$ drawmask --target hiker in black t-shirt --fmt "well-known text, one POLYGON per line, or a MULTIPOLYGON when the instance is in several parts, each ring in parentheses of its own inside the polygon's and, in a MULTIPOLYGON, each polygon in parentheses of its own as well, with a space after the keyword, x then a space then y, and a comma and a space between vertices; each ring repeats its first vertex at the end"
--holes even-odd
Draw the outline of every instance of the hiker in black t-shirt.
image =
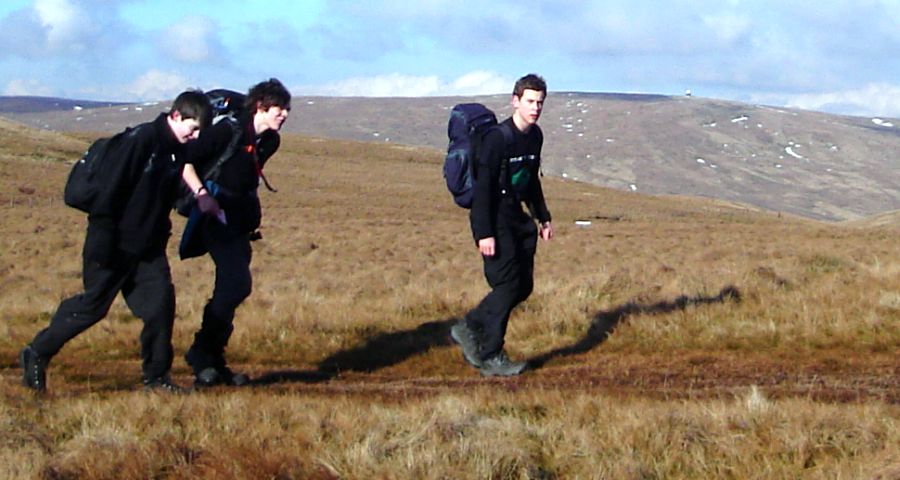
POLYGON ((103 171, 102 187, 89 214, 83 253, 83 293, 62 301, 46 329, 41 330, 21 353, 24 385, 40 392, 46 389, 46 368, 50 360, 70 340, 105 317, 117 294, 121 291, 128 306, 144 323, 140 336, 143 377, 145 388, 167 391, 181 391, 168 377, 173 358, 172 337, 175 308, 175 294, 165 250, 171 228, 169 217, 181 180, 185 144, 197 138, 200 128, 209 122, 210 104, 202 92, 188 91, 178 96, 168 114, 162 113, 154 120, 127 131, 105 155, 111 156, 110 168, 103 171))
POLYGON ((194 371, 196 386, 241 385, 248 381, 247 376, 232 371, 227 365, 224 353, 233 329, 235 310, 251 294, 252 282, 250 266, 252 256, 251 239, 259 238, 258 229, 261 222, 261 210, 257 189, 265 179, 262 173, 263 166, 279 147, 280 139, 278 132, 290 114, 291 94, 276 78, 252 86, 246 97, 245 113, 236 118, 236 129, 227 121, 221 121, 209 128, 189 150, 183 179, 197 199, 197 205, 204 215, 194 229, 191 241, 200 247, 189 255, 201 255, 208 252, 216 267, 214 292, 203 310, 202 324, 184 358, 194 371), (228 148, 234 135, 241 136, 233 153, 221 166, 220 174, 210 186, 204 185, 200 179, 228 148))
POLYGON ((529 297, 533 287, 534 258, 538 235, 546 241, 554 237, 550 214, 546 206, 539 177, 540 159, 543 137, 537 124, 546 94, 546 84, 541 77, 530 73, 516 82, 512 99, 513 115, 497 128, 487 133, 480 147, 475 173, 474 195, 470 218, 473 236, 484 263, 484 273, 491 290, 478 305, 451 329, 451 336, 462 348, 466 360, 487 376, 517 375, 525 369, 526 363, 510 361, 503 348, 508 319, 513 308, 529 297), (508 144, 499 128, 507 128, 513 132, 513 142, 508 144), (523 210, 522 202, 528 206, 530 215, 523 210))

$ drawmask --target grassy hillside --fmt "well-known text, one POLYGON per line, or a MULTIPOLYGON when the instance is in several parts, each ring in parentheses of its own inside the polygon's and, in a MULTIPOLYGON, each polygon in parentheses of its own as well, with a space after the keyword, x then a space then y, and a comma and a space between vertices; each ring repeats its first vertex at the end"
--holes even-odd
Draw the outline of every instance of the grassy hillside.
MULTIPOLYGON (((290 136, 266 170, 279 193, 263 192, 264 238, 254 244, 254 293, 240 310, 228 355, 235 367, 255 377, 252 387, 202 391, 175 397, 146 394, 139 389, 139 323, 118 299, 109 317, 66 346, 49 367, 49 395, 36 397, 19 385, 18 350, 45 324, 61 299, 78 291, 85 217, 61 205, 61 189, 68 167, 60 157, 75 159, 88 143, 83 138, 43 137, 33 145, 52 153, 35 154, 3 136, 0 149, 0 303, 0 478, 900 478, 900 265, 896 225, 886 224, 856 227, 820 223, 761 211, 739 204, 680 197, 654 197, 543 177, 559 238, 539 246, 535 293, 512 317, 506 345, 512 357, 530 360, 532 371, 513 379, 485 380, 466 365, 447 337, 448 327, 487 292, 464 212, 453 206, 440 178, 441 152, 429 149, 290 136)), ((208 258, 179 262, 173 253, 183 222, 176 218, 171 259, 178 296, 174 377, 184 385, 192 380, 181 356, 191 341, 213 282, 208 258)))
MULTIPOLYGON (((621 190, 660 195, 691 195, 750 204, 767 209, 828 221, 856 220, 900 208, 900 184, 895 173, 896 153, 900 148, 900 120, 845 116, 696 97, 603 93, 550 92, 540 123, 546 139, 542 162, 546 174, 621 190)), ((512 114, 508 94, 476 97, 386 98, 294 97, 292 119, 285 125, 288 132, 309 136, 445 148, 449 109, 457 103, 479 101, 494 109, 500 119, 512 114)), ((165 103, 9 115, 31 126, 58 131, 114 131, 136 122, 148 120, 167 107, 165 103)))

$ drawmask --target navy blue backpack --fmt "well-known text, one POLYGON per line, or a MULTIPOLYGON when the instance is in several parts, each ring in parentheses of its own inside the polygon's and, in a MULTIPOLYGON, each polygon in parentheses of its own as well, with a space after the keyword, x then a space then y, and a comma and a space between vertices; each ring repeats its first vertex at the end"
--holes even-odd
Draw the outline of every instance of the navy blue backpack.
MULTIPOLYGON (((444 176, 448 189, 452 195, 456 204, 463 208, 471 208, 473 199, 474 171, 479 144, 486 133, 498 124, 495 114, 489 109, 480 103, 467 103, 455 105, 452 110, 448 124, 448 131, 449 143, 443 167, 444 176)), ((510 143, 511 132, 507 133, 506 129, 501 129, 508 143, 510 143)))

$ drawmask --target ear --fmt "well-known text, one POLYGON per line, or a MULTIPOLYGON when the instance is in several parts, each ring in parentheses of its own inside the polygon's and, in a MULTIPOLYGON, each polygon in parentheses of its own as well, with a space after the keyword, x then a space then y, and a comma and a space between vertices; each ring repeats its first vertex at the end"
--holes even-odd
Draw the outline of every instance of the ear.
POLYGON ((177 110, 174 111, 170 113, 170 117, 172 120, 177 122, 182 120, 182 114, 177 110))

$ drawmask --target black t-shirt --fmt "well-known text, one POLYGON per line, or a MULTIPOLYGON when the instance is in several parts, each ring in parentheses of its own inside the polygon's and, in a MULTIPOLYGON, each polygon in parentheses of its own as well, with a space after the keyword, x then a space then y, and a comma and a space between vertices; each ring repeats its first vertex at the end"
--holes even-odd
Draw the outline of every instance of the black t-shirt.
POLYGON ((511 117, 503 122, 502 127, 493 129, 486 134, 480 146, 478 163, 475 167, 475 181, 473 203, 470 216, 473 235, 476 240, 496 236, 497 222, 520 221, 524 218, 530 221, 522 209, 522 202, 527 203, 538 220, 542 223, 552 220, 544 199, 539 176, 540 158, 543 140, 542 130, 535 124, 525 133, 519 131, 511 117), (512 133, 512 142, 508 145, 500 128, 508 128, 512 133), (503 180, 501 174, 504 157, 509 160, 503 180))

